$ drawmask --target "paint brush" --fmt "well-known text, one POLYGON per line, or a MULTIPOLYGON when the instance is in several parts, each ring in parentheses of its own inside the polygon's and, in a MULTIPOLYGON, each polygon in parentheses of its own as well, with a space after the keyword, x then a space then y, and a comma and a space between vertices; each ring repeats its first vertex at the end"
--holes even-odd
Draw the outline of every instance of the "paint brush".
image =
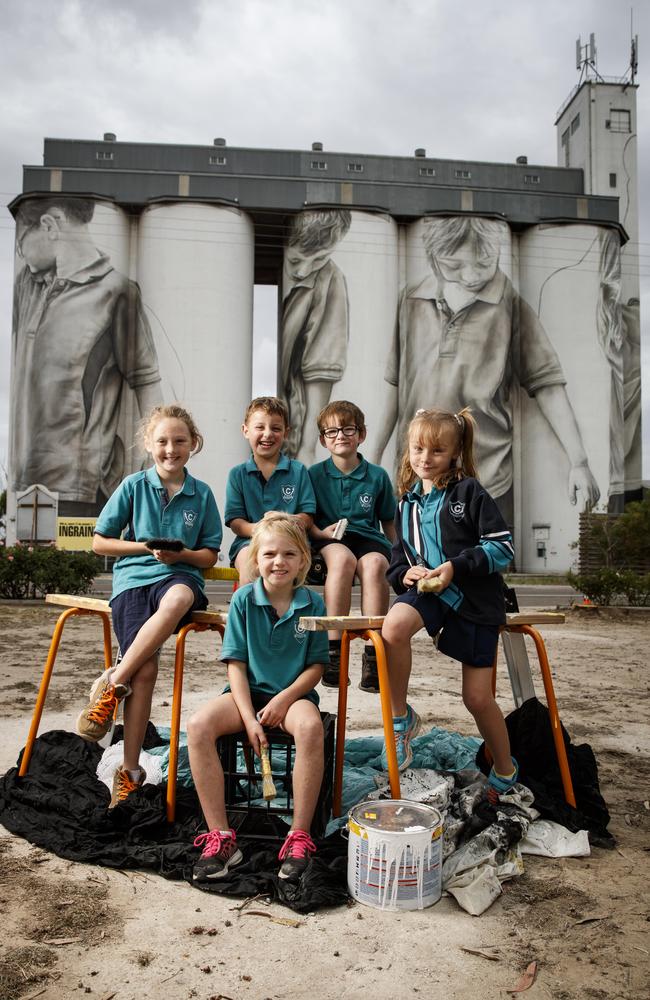
POLYGON ((277 794, 275 786, 273 781, 270 761, 269 756, 268 746, 260 746, 261 767, 263 780, 263 798, 268 802, 274 799, 277 794))
POLYGON ((422 578, 417 581, 417 587, 418 593, 436 593, 443 589, 444 589, 443 583, 440 577, 431 577, 427 578, 422 578))

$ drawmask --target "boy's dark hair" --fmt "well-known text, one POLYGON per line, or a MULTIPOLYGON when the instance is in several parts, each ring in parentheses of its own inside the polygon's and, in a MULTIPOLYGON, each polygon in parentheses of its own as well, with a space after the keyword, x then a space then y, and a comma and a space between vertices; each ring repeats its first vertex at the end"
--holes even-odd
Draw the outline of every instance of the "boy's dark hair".
POLYGON ((318 416, 317 421, 319 432, 322 435, 329 421, 333 419, 339 419, 342 427, 348 424, 354 424, 360 432, 366 431, 365 420, 365 415, 355 403, 345 400, 331 402, 325 407, 321 411, 318 416))
POLYGON ((292 218, 289 230, 288 246, 297 247, 302 253, 311 254, 331 248, 343 238, 351 226, 351 214, 349 210, 337 209, 303 211, 292 218))
POLYGON ((40 223, 41 217, 56 207, 65 213, 67 219, 80 225, 89 223, 93 217, 96 203, 91 199, 68 197, 59 197, 51 198, 29 198, 19 206, 16 217, 17 221, 23 225, 34 226, 40 223))
POLYGON ((270 415, 282 416, 286 428, 289 429, 289 413, 286 404, 280 398, 273 396, 261 396, 253 399, 248 406, 244 418, 244 423, 247 423, 252 413, 257 410, 261 410, 270 415))

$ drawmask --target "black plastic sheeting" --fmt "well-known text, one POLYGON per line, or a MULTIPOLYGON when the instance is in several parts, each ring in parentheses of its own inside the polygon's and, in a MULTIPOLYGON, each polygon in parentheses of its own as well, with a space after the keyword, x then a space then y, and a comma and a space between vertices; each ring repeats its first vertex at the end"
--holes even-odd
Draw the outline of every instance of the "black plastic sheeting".
MULTIPOLYGON (((0 822, 11 832, 68 860, 125 869, 151 869, 166 878, 192 880, 192 865, 200 853, 192 844, 202 827, 202 816, 195 791, 178 786, 175 823, 167 823, 165 803, 166 786, 144 786, 110 812, 106 810, 110 799, 109 791, 95 776, 102 749, 66 731, 50 731, 36 740, 28 773, 19 779, 17 767, 9 770, 0 781, 0 822)), ((196 884, 196 888, 243 898, 263 894, 301 913, 342 904, 347 900, 347 845, 339 833, 318 842, 318 852, 297 884, 277 879, 279 840, 269 843, 247 839, 245 825, 237 834, 246 861, 216 883, 196 884)), ((158 740, 154 727, 149 727, 145 749, 158 740)), ((115 739, 122 737, 117 729, 115 739)))
MULTIPOLYGON (((178 785, 175 823, 167 823, 165 801, 166 786, 145 785, 109 813, 109 790, 96 778, 96 769, 103 750, 72 733, 52 730, 35 741, 28 774, 18 779, 18 768, 11 768, 0 780, 0 821, 9 831, 54 854, 73 861, 125 869, 151 869, 166 878, 192 880, 192 865, 199 853, 192 843, 202 828, 202 815, 195 791, 178 785)), ((506 718, 513 753, 520 765, 520 781, 534 792, 535 806, 544 818, 553 819, 572 830, 588 829, 591 844, 612 849, 616 842, 606 828, 610 817, 599 789, 597 765, 589 745, 575 746, 563 729, 578 809, 566 805, 556 758, 548 710, 536 699, 531 699, 506 718)), ((347 902, 347 845, 339 831, 317 842, 318 850, 298 883, 280 881, 276 875, 279 865, 277 854, 286 828, 274 817, 272 827, 260 829, 258 818, 252 828, 245 821, 238 831, 238 840, 246 860, 217 882, 196 884, 201 890, 242 898, 265 895, 302 913, 347 902), (261 834, 276 838, 269 842, 259 839, 261 834)), ((485 803, 485 816, 477 806, 470 836, 494 820, 494 810, 485 803)), ((144 749, 163 742, 152 725, 148 727, 144 749)), ((477 754, 477 765, 487 774, 489 770, 482 747, 477 754)), ((121 727, 117 728, 113 739, 121 739, 121 727)))
MULTIPOLYGON (((597 762, 589 744, 575 745, 563 726, 562 731, 576 799, 576 809, 566 803, 557 759, 548 709, 535 698, 531 698, 507 716, 506 721, 511 744, 511 750, 519 765, 519 781, 532 791, 535 799, 534 805, 543 818, 554 820, 574 832, 583 829, 587 829, 591 845, 611 849, 617 843, 607 828, 610 816, 599 788, 597 762)), ((483 743, 477 754, 476 764, 486 775, 491 768, 485 756, 483 743)))

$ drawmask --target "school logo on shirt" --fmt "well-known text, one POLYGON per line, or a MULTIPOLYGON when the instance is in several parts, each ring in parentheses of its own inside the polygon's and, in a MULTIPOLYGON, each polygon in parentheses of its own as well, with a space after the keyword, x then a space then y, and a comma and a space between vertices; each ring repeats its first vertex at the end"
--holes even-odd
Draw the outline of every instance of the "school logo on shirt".
POLYGON ((282 487, 282 498, 285 503, 290 503, 294 498, 296 489, 295 485, 287 485, 282 487))
POLYGON ((198 514, 197 512, 189 510, 183 510, 183 518, 185 525, 189 526, 189 527, 193 526, 197 518, 198 514))
POLYGON ((307 636, 306 631, 299 621, 296 621, 294 625, 294 637, 296 641, 302 644, 307 636))
POLYGON ((449 508, 452 519, 457 522, 461 521, 464 515, 466 503, 464 502, 458 501, 453 503, 450 503, 449 508))
POLYGON ((374 498, 373 494, 364 493, 359 495, 359 501, 361 508, 365 511, 371 511, 374 498))

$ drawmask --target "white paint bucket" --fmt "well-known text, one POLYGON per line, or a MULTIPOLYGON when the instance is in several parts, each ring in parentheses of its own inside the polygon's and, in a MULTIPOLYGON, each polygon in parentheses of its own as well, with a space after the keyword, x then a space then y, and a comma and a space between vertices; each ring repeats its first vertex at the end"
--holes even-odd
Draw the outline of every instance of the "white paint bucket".
POLYGON ((390 910, 414 910, 432 906, 441 896, 442 820, 439 812, 430 806, 405 800, 369 800, 358 804, 349 812, 347 828, 349 833, 348 854, 348 888, 353 898, 367 905, 390 910))

